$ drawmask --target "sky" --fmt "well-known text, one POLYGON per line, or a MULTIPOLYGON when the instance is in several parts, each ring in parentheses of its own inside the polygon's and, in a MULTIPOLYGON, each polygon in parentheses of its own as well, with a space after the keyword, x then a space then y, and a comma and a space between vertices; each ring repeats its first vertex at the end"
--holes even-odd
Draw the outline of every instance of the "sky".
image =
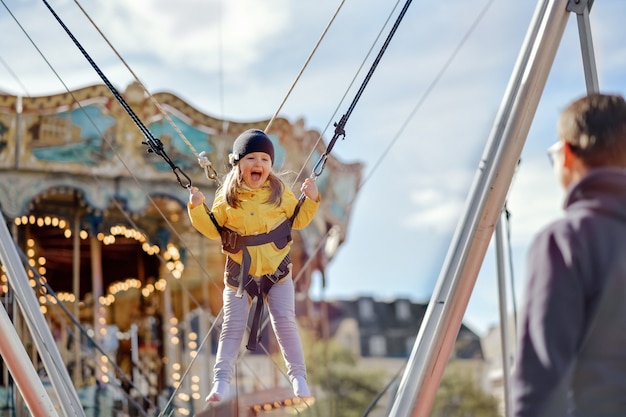
MULTIPOLYGON (((312 283, 311 297, 326 300, 371 296, 380 301, 398 298, 427 303, 438 278, 473 179, 536 6, 534 1, 413 1, 347 122, 345 140, 338 141, 331 154, 341 161, 364 163, 363 183, 353 209, 347 236, 326 270, 327 285, 323 289, 319 278, 312 283)), ((123 91, 134 78, 91 22, 90 18, 150 92, 172 92, 208 115, 238 121, 268 120, 286 99, 279 115, 292 122, 303 119, 307 128, 323 132, 326 143, 333 135, 332 125, 346 112, 404 3, 385 0, 332 0, 301 1, 283 0, 77 1, 60 0, 49 3, 117 89, 123 91)), ((571 16, 530 130, 508 195, 505 251, 511 254, 506 277, 497 278, 493 244, 487 252, 463 321, 480 335, 498 323, 499 303, 497 289, 500 281, 507 285, 509 313, 522 298, 526 253, 533 235, 562 212, 563 192, 556 183, 545 151, 556 139, 556 119, 568 102, 586 93, 576 18, 571 16)), ((43 96, 102 82, 41 0, 3 0, 0 9, 0 90, 13 94, 43 96)), ((591 13, 591 26, 601 91, 626 94, 626 24, 626 3, 622 0, 595 1, 591 13)))

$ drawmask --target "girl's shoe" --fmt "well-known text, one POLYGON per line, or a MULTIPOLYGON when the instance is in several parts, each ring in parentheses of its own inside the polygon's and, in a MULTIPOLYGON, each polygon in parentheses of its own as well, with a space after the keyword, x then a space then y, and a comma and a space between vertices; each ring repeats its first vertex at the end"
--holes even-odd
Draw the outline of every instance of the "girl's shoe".
POLYGON ((225 398, 228 393, 229 389, 229 384, 228 382, 220 380, 215 381, 211 390, 209 394, 204 401, 209 402, 217 402, 221 401, 225 398))
POLYGON ((295 397, 304 398, 311 397, 311 394, 307 384, 305 376, 295 376, 292 381, 292 386, 295 397))

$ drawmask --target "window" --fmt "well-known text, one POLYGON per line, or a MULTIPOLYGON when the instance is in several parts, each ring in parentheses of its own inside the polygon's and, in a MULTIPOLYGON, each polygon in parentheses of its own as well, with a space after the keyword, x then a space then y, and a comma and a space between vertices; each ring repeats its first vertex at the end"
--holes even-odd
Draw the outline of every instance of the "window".
POLYGON ((414 347, 416 341, 416 337, 415 336, 406 339, 406 349, 407 355, 406 353, 407 358, 411 354, 414 347))
POLYGON ((365 320, 370 320, 374 319, 375 314, 374 313, 374 308, 373 301, 368 298, 359 299, 358 307, 359 313, 359 318, 365 320))
POLYGON ((386 356, 387 351, 386 340, 384 336, 378 335, 374 335, 376 336, 371 336, 369 340, 369 344, 370 356, 386 356))
POLYGON ((395 307, 396 317, 399 321, 407 321, 410 319, 411 315, 411 310, 409 301, 405 300, 400 300, 395 303, 395 307))

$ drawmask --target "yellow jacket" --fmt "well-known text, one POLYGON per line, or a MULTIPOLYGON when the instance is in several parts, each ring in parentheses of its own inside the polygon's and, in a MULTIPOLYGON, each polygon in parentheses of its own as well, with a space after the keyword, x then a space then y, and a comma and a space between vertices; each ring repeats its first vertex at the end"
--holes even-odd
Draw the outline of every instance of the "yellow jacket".
MULTIPOLYGON (((266 203, 270 194, 269 181, 262 188, 253 190, 246 187, 240 187, 238 191, 241 207, 233 208, 226 203, 224 193, 220 191, 216 196, 211 210, 218 223, 244 236, 267 233, 275 228, 284 221, 290 218, 294 211, 298 201, 292 191, 286 187, 282 196, 282 202, 280 206, 266 203)), ((278 249, 273 243, 247 247, 251 256, 250 275, 257 276, 274 273, 282 261, 288 254, 291 246, 291 242, 282 249, 278 249)), ((205 236, 211 239, 221 239, 220 234, 211 220, 202 204, 194 208, 188 207, 188 212, 192 225, 205 236)), ((294 220, 293 229, 299 230, 309 225, 319 206, 319 196, 317 201, 306 198, 302 205, 298 214, 294 220)), ((235 254, 228 254, 232 260, 240 264, 242 260, 242 251, 235 254)))

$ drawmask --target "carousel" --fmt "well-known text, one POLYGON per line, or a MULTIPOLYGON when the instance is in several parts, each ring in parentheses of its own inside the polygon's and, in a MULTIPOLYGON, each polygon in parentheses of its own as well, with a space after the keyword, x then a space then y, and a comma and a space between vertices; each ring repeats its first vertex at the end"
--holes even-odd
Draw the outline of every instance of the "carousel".
MULTIPOLYGON (((13 240, 22 257, 29 282, 86 414, 96 416, 123 415, 152 415, 167 407, 172 415, 192 415, 203 409, 220 328, 224 261, 219 242, 206 239, 191 226, 187 214, 188 191, 183 182, 190 181, 211 198, 220 182, 198 163, 198 150, 211 162, 212 173, 227 173, 228 154, 236 137, 247 128, 267 129, 268 120, 244 122, 224 121, 203 113, 173 94, 164 92, 149 94, 135 82, 122 92, 125 100, 163 146, 170 165, 147 147, 142 134, 105 84, 49 96, 28 97, 0 94, 0 209, 13 240)), ((311 225, 301 231, 293 231, 292 256, 300 325, 316 334, 323 325, 312 309, 308 291, 317 276, 323 283, 325 267, 346 237, 352 207, 361 180, 362 164, 342 162, 330 155, 325 170, 317 179, 323 202, 311 225)), ((325 147, 319 132, 307 129, 303 120, 293 122, 277 117, 267 130, 276 150, 275 168, 296 191, 325 147)), ((267 325, 262 329, 263 350, 246 356, 253 365, 237 367, 238 394, 250 409, 262 409, 264 393, 284 389, 288 384, 273 367, 270 357, 279 349, 267 325)), ((44 370, 14 299, 6 267, 1 265, 0 297, 36 369, 45 378, 44 370)), ((25 415, 12 396, 12 379, 2 363, 0 415, 25 415)))

